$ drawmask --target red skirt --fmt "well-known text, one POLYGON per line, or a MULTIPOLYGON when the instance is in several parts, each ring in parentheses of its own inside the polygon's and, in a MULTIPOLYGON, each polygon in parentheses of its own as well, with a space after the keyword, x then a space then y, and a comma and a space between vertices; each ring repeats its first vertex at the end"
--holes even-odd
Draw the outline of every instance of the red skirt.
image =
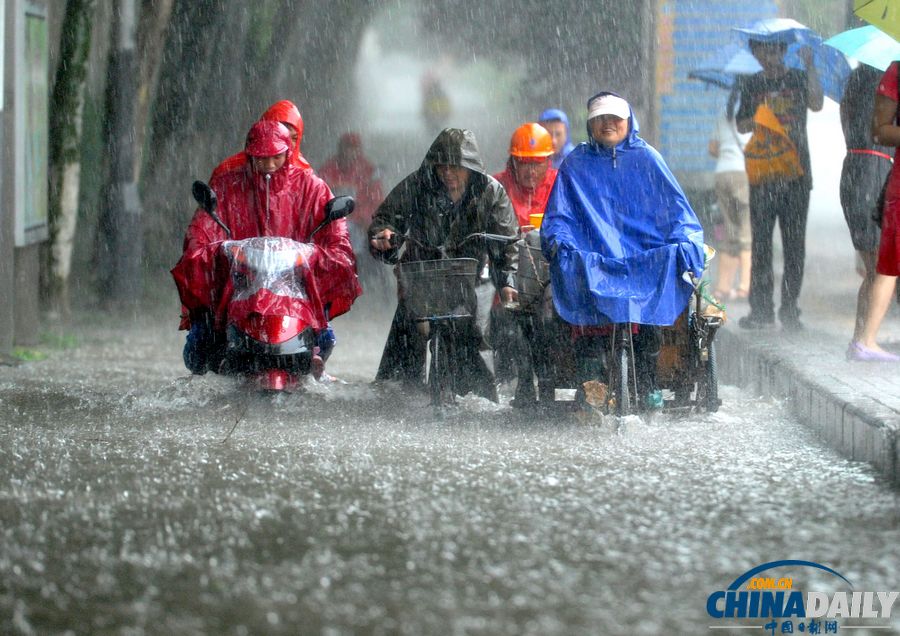
MULTIPOLYGON (((876 269, 876 273, 888 276, 900 276, 900 193, 896 183, 891 183, 888 189, 883 216, 881 238, 876 269)), ((897 180, 892 174, 892 182, 897 180)))

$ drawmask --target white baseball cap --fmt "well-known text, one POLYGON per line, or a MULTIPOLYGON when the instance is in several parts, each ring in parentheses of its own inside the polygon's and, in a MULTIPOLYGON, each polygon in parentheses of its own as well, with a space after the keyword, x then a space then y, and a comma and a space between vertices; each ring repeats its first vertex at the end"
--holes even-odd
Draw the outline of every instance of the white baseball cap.
POLYGON ((622 119, 629 119, 631 111, 628 102, 624 99, 615 95, 609 94, 597 96, 588 103, 588 120, 592 119, 601 115, 608 114, 616 116, 622 119))

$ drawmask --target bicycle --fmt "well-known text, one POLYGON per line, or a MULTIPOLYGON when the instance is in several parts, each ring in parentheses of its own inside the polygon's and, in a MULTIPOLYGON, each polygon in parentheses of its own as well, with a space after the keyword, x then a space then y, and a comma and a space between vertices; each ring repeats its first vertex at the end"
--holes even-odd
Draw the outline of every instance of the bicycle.
MULTIPOLYGON (((479 273, 479 260, 472 258, 448 258, 445 246, 429 246, 410 236, 394 234, 392 238, 392 245, 398 247, 408 240, 442 257, 431 260, 401 262, 398 267, 399 283, 405 304, 420 327, 420 333, 428 339, 430 358, 427 377, 427 384, 432 405, 437 408, 455 401, 454 378, 450 362, 456 358, 456 339, 449 336, 456 330, 462 328, 461 321, 475 318, 476 308, 476 296, 475 287, 479 273)), ((514 237, 480 232, 467 235, 456 247, 476 238, 480 239, 507 242, 518 240, 518 236, 514 237)))

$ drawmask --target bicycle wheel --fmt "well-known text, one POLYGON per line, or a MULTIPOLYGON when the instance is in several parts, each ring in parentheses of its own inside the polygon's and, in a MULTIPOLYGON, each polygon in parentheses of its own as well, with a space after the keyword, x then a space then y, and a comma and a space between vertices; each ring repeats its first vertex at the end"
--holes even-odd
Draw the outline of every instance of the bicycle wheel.
POLYGON ((445 328, 439 323, 434 323, 432 329, 430 344, 431 350, 428 379, 429 390, 432 406, 439 407, 445 403, 453 401, 452 379, 449 368, 451 352, 449 346, 448 338, 444 336, 445 328))
POLYGON ((720 402, 718 396, 718 378, 715 341, 708 343, 708 354, 705 372, 705 405, 707 412, 717 412, 720 402))
POLYGON ((428 375, 428 383, 431 402, 432 406, 439 406, 441 403, 441 398, 443 377, 440 371, 440 364, 443 353, 443 344, 440 337, 440 330, 437 324, 432 324, 430 343, 430 361, 428 375))
POLYGON ((631 366, 632 362, 630 352, 627 347, 620 347, 617 353, 617 366, 615 378, 616 413, 620 416, 631 414, 631 394, 629 385, 629 381, 631 374, 631 366))

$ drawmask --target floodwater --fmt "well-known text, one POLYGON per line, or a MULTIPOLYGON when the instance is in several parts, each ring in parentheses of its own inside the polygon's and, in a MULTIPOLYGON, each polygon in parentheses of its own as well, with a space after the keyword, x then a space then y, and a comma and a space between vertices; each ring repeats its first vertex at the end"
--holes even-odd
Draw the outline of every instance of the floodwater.
MULTIPOLYGON (((49 359, 0 371, 0 633, 227 634, 688 634, 730 624, 707 617, 706 598, 755 565, 784 558, 823 562, 848 578, 857 590, 897 590, 899 497, 865 465, 841 458, 788 418, 781 407, 726 386, 720 413, 608 422, 526 417, 507 406, 469 398, 437 419, 423 396, 409 398, 393 387, 376 390, 370 384, 386 331, 386 315, 369 321, 337 320, 339 348, 328 369, 343 381, 273 397, 245 393, 228 377, 188 377, 180 362, 181 337, 167 320, 142 319, 125 329, 94 320, 77 328, 80 347, 53 351, 49 359)), ((832 590, 833 578, 812 574, 807 589, 832 590)))

